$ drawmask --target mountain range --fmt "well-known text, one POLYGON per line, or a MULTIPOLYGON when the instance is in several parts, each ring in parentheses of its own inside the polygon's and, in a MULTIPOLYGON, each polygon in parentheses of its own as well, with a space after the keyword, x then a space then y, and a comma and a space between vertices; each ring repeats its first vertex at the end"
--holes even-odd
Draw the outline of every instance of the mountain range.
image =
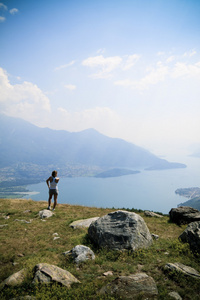
POLYGON ((108 137, 100 133, 93 129, 89 129, 79 132, 70 132, 63 130, 54 130, 47 128, 41 128, 21 119, 0 114, 0 168, 4 168, 21 164, 38 165, 38 167, 51 165, 52 166, 63 168, 67 166, 78 165, 95 168, 102 171, 114 168, 123 168, 136 169, 141 168, 149 170, 158 169, 181 168, 186 167, 184 164, 171 162, 160 158, 143 148, 121 139, 108 137))

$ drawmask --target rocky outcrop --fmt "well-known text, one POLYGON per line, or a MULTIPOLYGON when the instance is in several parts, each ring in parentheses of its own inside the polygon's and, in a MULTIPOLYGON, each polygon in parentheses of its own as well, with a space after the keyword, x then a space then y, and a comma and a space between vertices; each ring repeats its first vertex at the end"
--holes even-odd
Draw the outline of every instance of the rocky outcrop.
POLYGON ((199 221, 200 221, 200 211, 191 207, 183 206, 181 206, 177 208, 172 208, 169 213, 170 219, 170 221, 179 225, 184 224, 188 224, 192 222, 199 221))
POLYGON ((192 278, 200 279, 200 273, 198 272, 194 269, 190 267, 180 263, 176 262, 177 263, 170 263, 166 264, 164 269, 167 271, 173 271, 181 273, 187 276, 194 277, 192 278))
POLYGON ((141 296, 140 299, 149 299, 153 298, 158 295, 158 292, 156 284, 152 277, 149 276, 145 273, 135 273, 137 274, 132 274, 128 276, 120 276, 110 283, 102 288, 100 291, 100 294, 106 295, 111 295, 114 297, 122 299, 133 299, 137 297, 141 296))
POLYGON ((86 261, 87 260, 93 260, 95 259, 95 255, 93 251, 90 248, 83 245, 77 245, 72 250, 62 253, 65 255, 70 255, 73 259, 76 264, 79 264, 86 261))
POLYGON ((39 263, 41 264, 37 264, 34 269, 34 273, 35 273, 33 281, 34 284, 41 283, 51 283, 55 282, 64 286, 69 287, 70 287, 72 283, 80 283, 80 281, 78 280, 69 272, 54 265, 52 265, 45 263, 39 263))
POLYGON ((96 221, 99 217, 94 217, 92 218, 79 220, 72 222, 69 226, 75 229, 78 228, 88 228, 92 222, 96 221))
POLYGON ((106 247, 110 249, 117 250, 121 250, 125 249, 132 250, 136 250, 140 248, 144 248, 149 247, 152 243, 152 238, 148 228, 142 217, 135 213, 120 210, 115 212, 110 213, 100 218, 96 221, 91 224, 88 230, 88 234, 90 238, 97 246, 102 247, 106 247))
POLYGON ((197 253, 200 254, 200 221, 196 222, 194 222, 190 223, 183 233, 179 236, 179 237, 182 242, 186 242, 189 243, 190 247, 192 251, 197 253))

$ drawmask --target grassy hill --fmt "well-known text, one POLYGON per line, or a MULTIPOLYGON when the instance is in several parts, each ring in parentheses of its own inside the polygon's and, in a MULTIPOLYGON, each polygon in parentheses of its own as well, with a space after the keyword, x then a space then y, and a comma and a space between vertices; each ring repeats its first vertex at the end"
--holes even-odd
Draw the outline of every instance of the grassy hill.
POLYGON ((186 226, 178 226, 169 222, 169 217, 166 215, 161 218, 154 218, 146 217, 142 211, 134 211, 143 217, 151 233, 159 235, 159 239, 154 241, 153 245, 148 249, 139 250, 135 252, 121 251, 108 251, 104 249, 100 250, 95 248, 90 242, 87 235, 87 229, 72 229, 69 225, 72 221, 105 215, 115 209, 104 209, 92 207, 75 206, 64 204, 59 204, 53 217, 43 221, 38 216, 38 212, 47 207, 47 203, 42 201, 38 201, 15 199, 0 199, 0 225, 7 224, 7 226, 0 228, 0 262, 0 283, 10 275, 26 267, 29 272, 26 282, 21 286, 13 288, 9 287, 0 292, 0 299, 11 299, 19 296, 28 295, 35 295, 37 299, 114 299, 111 297, 98 296, 98 290, 107 283, 110 282, 119 275, 125 275, 137 272, 139 270, 144 272, 153 277, 156 282, 159 293, 158 299, 170 299, 168 293, 172 291, 178 292, 183 299, 199 299, 200 291, 199 281, 195 279, 186 278, 182 275, 170 274, 166 274, 163 269, 166 263, 170 263, 179 262, 192 267, 200 272, 200 257, 194 257, 187 244, 182 244, 178 239, 179 235, 183 232, 186 226), (75 277, 81 281, 81 284, 76 284, 70 289, 55 285, 50 286, 46 285, 36 287, 31 284, 32 270, 35 265, 44 262, 56 265, 71 272, 75 277), (90 247, 95 252, 96 260, 81 264, 79 268, 71 261, 65 257, 62 253, 71 249, 78 244, 82 244, 90 247), (102 276, 105 271, 112 271, 114 276, 102 276), (53 233, 57 233, 60 238, 55 240, 53 238, 53 233), (32 221, 30 223, 25 223, 18 220, 32 221))

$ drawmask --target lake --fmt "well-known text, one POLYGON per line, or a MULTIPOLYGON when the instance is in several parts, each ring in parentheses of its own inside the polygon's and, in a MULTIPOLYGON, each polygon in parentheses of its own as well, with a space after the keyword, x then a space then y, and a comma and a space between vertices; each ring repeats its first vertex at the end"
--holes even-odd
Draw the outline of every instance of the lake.
MULTIPOLYGON (((131 208, 156 211, 156 212, 169 213, 170 209, 188 200, 174 193, 177 188, 200 187, 200 158, 187 157, 183 160, 176 160, 176 161, 187 164, 187 168, 155 171, 147 171, 141 170, 141 173, 137 174, 108 178, 79 177, 71 178, 60 178, 59 189, 58 203, 63 203, 75 205, 91 206, 106 208, 131 208)), ((27 186, 30 193, 26 198, 36 200, 48 200, 48 189, 45 181, 41 183, 27 186)))

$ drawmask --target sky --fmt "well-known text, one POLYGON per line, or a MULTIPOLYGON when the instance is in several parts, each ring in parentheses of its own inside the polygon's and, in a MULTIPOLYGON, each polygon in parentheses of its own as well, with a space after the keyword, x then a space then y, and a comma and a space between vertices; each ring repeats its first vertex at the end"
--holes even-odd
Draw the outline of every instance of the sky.
POLYGON ((200 148, 200 0, 58 0, 5 0, 0 3, 0 112, 10 116, 22 118, 38 126, 74 132, 92 128, 107 136, 120 138, 145 148, 160 156, 185 153, 190 154, 200 148))

